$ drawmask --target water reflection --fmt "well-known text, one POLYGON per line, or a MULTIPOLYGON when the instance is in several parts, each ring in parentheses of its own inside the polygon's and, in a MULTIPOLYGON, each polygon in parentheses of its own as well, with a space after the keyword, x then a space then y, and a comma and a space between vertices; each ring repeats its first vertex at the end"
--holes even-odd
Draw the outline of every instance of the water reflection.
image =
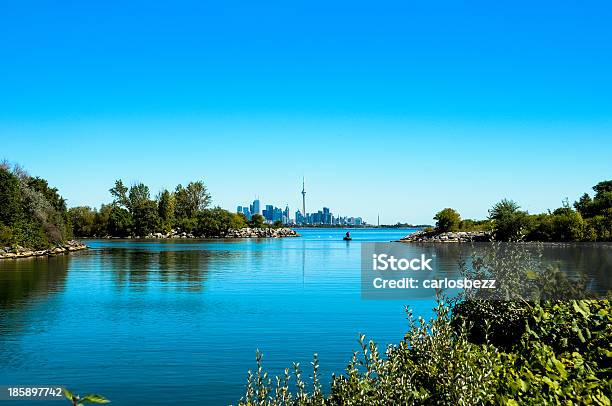
POLYGON ((47 258, 30 258, 0 261, 0 309, 4 311, 25 305, 29 302, 58 292, 64 289, 71 257, 67 255, 47 258))
POLYGON ((106 258, 100 262, 102 271, 111 272, 115 287, 118 291, 127 288, 136 291, 145 291, 153 285, 161 283, 166 288, 190 291, 201 291, 204 287, 209 271, 209 264, 217 257, 221 257, 227 260, 236 255, 222 251, 194 250, 193 249, 181 250, 181 245, 177 245, 177 250, 152 250, 150 246, 145 249, 107 248, 101 249, 101 257, 106 258))

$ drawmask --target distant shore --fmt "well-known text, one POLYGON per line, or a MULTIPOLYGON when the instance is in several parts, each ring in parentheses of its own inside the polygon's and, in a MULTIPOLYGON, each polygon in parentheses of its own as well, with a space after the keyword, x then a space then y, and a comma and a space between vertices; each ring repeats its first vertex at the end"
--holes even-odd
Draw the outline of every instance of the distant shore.
POLYGON ((16 245, 17 246, 0 248, 0 259, 13 259, 49 256, 61 255, 77 251, 85 250, 89 248, 87 245, 75 240, 71 240, 63 244, 60 244, 50 248, 41 250, 37 250, 16 245))
POLYGON ((178 230, 173 230, 163 233, 161 232, 151 233, 145 236, 94 236, 81 237, 84 238, 115 239, 198 239, 217 238, 221 239, 242 238, 274 238, 301 237, 298 233, 292 229, 287 227, 275 228, 250 228, 231 229, 214 235, 200 235, 189 232, 182 232, 178 230))
POLYGON ((491 232, 485 231, 464 231, 448 232, 426 231, 423 230, 406 236, 397 241, 399 242, 408 243, 412 242, 437 243, 450 243, 473 242, 488 242, 493 240, 491 232))

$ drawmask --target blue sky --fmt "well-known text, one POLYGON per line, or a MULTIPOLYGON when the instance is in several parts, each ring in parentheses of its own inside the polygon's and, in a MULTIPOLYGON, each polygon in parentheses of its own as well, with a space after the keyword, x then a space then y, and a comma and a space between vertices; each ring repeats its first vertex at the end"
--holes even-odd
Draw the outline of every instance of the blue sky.
POLYGON ((485 217, 490 206, 503 197, 512 197, 532 213, 559 206, 566 196, 572 201, 600 180, 612 179, 612 6, 607 2, 363 2, 168 2, 43 2, 15 1, 0 4, 0 156, 21 163, 33 174, 47 178, 74 205, 97 205, 110 199, 108 190, 116 178, 148 183, 154 191, 201 178, 207 183, 215 203, 231 210, 259 195, 264 203, 299 207, 302 175, 306 177, 309 210, 325 205, 341 215, 360 215, 374 223, 379 212, 382 222, 430 222, 435 211, 448 206, 457 208, 464 217, 485 217))

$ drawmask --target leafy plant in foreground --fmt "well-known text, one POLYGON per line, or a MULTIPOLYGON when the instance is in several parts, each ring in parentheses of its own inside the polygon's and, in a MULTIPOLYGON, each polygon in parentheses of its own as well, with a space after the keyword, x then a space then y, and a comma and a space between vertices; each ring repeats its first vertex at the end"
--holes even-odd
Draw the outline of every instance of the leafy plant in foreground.
POLYGON ((72 393, 67 389, 63 387, 63 392, 65 397, 71 402, 72 402, 73 406, 82 406, 86 403, 105 404, 111 402, 102 395, 92 394, 88 394, 82 397, 79 396, 72 393))

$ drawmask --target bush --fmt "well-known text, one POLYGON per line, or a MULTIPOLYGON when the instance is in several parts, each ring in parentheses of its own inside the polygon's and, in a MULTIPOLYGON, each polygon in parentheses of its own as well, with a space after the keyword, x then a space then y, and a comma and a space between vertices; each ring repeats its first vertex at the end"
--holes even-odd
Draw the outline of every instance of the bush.
POLYGON ((225 236, 230 229, 237 229, 246 227, 243 217, 218 207, 211 209, 206 209, 198 214, 197 225, 194 231, 197 235, 212 237, 225 236))
POLYGON ((11 227, 5 226, 1 224, 0 225, 0 248, 7 246, 11 244, 13 240, 13 232, 11 227))
POLYGON ((460 221, 459 228, 460 231, 489 231, 493 228, 490 220, 478 220, 466 219, 460 221))
POLYGON ((156 202, 151 200, 145 200, 133 206, 132 213, 133 211, 133 220, 134 224, 133 231, 136 236, 144 237, 151 233, 161 229, 161 221, 158 215, 158 208, 156 202))
POLYGON ((439 212, 434 216, 434 220, 436 220, 436 232, 442 232, 457 231, 461 220, 460 216, 458 212, 451 208, 445 208, 439 212))
POLYGON ((500 241, 517 241, 522 239, 526 233, 528 222, 528 216, 526 212, 519 210, 520 206, 512 200, 504 199, 494 205, 489 212, 489 218, 493 224, 493 232, 495 240, 500 241))
POLYGON ((265 218, 262 215, 258 214, 253 214, 249 223, 249 227, 254 228, 260 228, 264 227, 265 222, 265 218))
POLYGON ((90 237, 96 235, 96 212, 89 207, 84 206, 69 208, 68 214, 74 235, 78 237, 90 237))
POLYGON ((117 206, 113 206, 110 208, 107 227, 107 234, 112 236, 123 237, 127 237, 132 235, 133 225, 133 220, 132 216, 129 211, 123 208, 117 206))
POLYGON ((32 248, 46 248, 50 245, 62 242, 72 237, 72 233, 64 199, 60 196, 56 188, 49 187, 45 179, 31 177, 17 165, 13 165, 12 172, 10 164, 2 163, 0 167, 0 222, 1 234, 0 239, 5 245, 14 244, 32 248))

